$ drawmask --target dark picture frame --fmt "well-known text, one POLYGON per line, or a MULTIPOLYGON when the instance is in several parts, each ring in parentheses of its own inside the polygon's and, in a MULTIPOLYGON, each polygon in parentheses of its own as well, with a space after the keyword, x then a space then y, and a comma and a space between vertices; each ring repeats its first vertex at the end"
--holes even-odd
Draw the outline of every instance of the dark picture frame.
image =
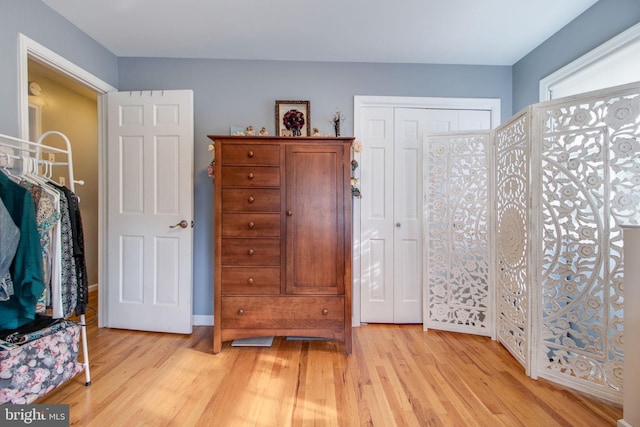
POLYGON ((298 100, 276 100, 275 103, 276 136, 311 136, 311 131, 310 106, 310 101, 298 100))

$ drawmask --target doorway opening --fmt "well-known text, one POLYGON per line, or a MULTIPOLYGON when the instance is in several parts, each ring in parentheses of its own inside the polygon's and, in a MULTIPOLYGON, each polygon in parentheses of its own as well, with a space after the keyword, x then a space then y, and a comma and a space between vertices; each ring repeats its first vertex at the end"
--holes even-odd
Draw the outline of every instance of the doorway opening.
MULTIPOLYGON (((76 191, 79 196, 84 228, 89 285, 94 287, 101 283, 105 283, 106 274, 104 268, 104 224, 106 220, 105 209, 105 165, 104 144, 106 140, 103 122, 103 100, 101 96, 116 89, 54 52, 19 33, 19 70, 18 74, 20 137, 24 139, 30 139, 32 133, 56 130, 66 134, 70 138, 76 161, 76 176, 85 182, 84 186, 77 186, 76 191), (29 92, 31 82, 35 82, 40 90, 29 92), (35 124, 34 118, 40 122, 35 124)), ((98 305, 102 306, 103 302, 100 298, 98 305)), ((55 139, 51 138, 52 146, 55 139)), ((99 316, 103 310, 98 310, 99 316)))

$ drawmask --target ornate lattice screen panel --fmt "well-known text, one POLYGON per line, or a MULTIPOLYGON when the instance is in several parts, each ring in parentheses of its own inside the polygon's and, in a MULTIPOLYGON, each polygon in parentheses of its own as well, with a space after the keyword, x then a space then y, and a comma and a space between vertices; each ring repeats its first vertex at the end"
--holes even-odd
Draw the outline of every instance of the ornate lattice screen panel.
POLYGON ((530 111, 515 116, 495 130, 494 136, 496 155, 495 189, 496 197, 496 296, 497 338, 529 372, 530 312, 529 267, 530 229, 529 213, 530 209, 530 184, 528 179, 530 167, 530 111))
POLYGON ((493 335, 493 307, 491 295, 489 272, 490 261, 489 229, 490 221, 488 164, 491 136, 489 131, 471 133, 452 133, 445 135, 431 136, 425 139, 424 207, 425 227, 424 249, 425 257, 425 327, 483 335, 493 335))
POLYGON ((621 400, 623 379, 623 305, 622 224, 640 224, 640 87, 627 86, 623 89, 603 91, 534 106, 533 113, 539 133, 540 146, 536 147, 541 167, 539 233, 538 237, 540 286, 537 301, 540 305, 537 311, 538 345, 536 357, 537 371, 539 375, 584 391, 613 400, 621 400))
POLYGON ((496 154, 496 277, 497 337, 526 369, 532 377, 544 377, 578 390, 610 400, 621 402, 623 381, 623 302, 622 225, 640 225, 640 84, 633 84, 532 105, 497 129, 494 138, 496 154))

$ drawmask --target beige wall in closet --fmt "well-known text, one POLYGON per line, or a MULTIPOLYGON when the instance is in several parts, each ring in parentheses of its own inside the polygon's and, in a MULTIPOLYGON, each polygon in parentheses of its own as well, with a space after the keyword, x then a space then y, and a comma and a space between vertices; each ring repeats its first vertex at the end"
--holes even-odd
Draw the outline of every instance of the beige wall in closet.
MULTIPOLYGON (((40 96, 29 96, 29 103, 40 107, 41 125, 41 133, 53 130, 64 133, 71 141, 73 154, 75 179, 85 181, 84 185, 76 185, 76 192, 79 197, 83 226, 87 272, 89 285, 97 284, 98 278, 98 123, 97 98, 95 93, 32 61, 29 61, 29 81, 38 83, 42 89, 40 96)), ((47 144, 63 148, 64 141, 57 136, 49 136, 46 140, 47 144)), ((54 170, 53 179, 59 182, 59 176, 67 177, 66 170, 60 167, 54 170)))

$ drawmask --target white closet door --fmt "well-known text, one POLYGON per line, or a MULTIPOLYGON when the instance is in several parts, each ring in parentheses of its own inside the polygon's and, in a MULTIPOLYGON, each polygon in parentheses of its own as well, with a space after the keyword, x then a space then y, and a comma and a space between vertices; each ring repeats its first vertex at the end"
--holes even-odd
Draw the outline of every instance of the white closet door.
POLYGON ((361 112, 361 126, 364 148, 361 158, 361 188, 363 195, 361 206, 361 321, 375 323, 423 323, 423 310, 422 211, 423 137, 424 133, 445 132, 474 128, 490 129, 491 117, 489 110, 469 110, 375 107, 364 107, 361 112))
POLYGON ((393 177, 394 163, 394 107, 367 107, 362 109, 361 117, 362 140, 365 145, 361 157, 361 189, 363 196, 361 205, 361 322, 393 323, 394 309, 393 301, 394 291, 394 266, 394 182, 393 177))
POLYGON ((394 219, 393 272, 393 323, 422 323, 422 317, 422 189, 422 137, 428 125, 429 111, 424 109, 398 108, 395 111, 394 130, 394 171, 393 175, 394 187, 394 200, 393 215, 394 219))
POLYGON ((192 255, 193 179, 193 91, 156 91, 144 92, 108 93, 108 190, 107 249, 108 253, 107 316, 106 327, 178 333, 191 333, 192 297, 192 255))
POLYGON ((458 130, 460 131, 491 130, 491 112, 487 110, 458 110, 458 130))

